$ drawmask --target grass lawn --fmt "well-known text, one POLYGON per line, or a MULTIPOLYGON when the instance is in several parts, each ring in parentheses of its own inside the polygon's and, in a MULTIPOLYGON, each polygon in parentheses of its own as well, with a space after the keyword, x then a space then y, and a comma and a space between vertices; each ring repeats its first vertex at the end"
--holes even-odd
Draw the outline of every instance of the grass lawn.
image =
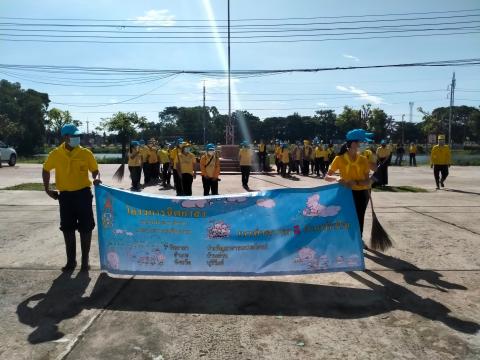
MULTIPOLYGON (((21 190, 40 191, 44 191, 44 188, 43 183, 24 183, 20 184, 8 187, 2 188, 0 190, 21 190)), ((51 189, 55 189, 55 184, 51 184, 50 187, 51 189)))
POLYGON ((416 193, 420 193, 429 192, 426 189, 412 186, 386 186, 384 187, 377 187, 373 188, 374 193, 375 192, 403 192, 416 193))

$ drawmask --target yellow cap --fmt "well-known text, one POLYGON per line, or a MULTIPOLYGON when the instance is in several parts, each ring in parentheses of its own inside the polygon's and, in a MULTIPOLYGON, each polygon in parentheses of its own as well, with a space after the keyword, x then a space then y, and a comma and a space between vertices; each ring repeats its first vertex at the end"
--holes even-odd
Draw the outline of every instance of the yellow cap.
POLYGON ((438 135, 438 140, 445 140, 445 135, 438 135))

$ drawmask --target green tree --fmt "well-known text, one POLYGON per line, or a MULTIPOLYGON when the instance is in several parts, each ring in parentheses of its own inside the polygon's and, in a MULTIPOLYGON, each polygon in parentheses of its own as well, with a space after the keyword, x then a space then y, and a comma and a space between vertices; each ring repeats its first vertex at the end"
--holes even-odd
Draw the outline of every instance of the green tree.
POLYGON ((49 143, 50 137, 59 141, 61 141, 61 129, 64 125, 69 124, 73 124, 78 127, 82 125, 82 122, 78 120, 74 120, 71 115, 69 111, 63 111, 57 108, 51 108, 46 114, 46 118, 45 123, 47 131, 47 143, 49 143))
POLYGON ((342 113, 338 115, 336 121, 336 125, 339 131, 340 138, 345 138, 346 133, 351 129, 360 128, 366 128, 366 120, 362 119, 361 112, 360 110, 355 110, 349 106, 345 106, 342 113))
POLYGON ((319 137, 323 139, 326 142, 338 137, 338 130, 335 124, 337 117, 334 110, 319 110, 315 112, 314 120, 315 118, 317 122, 319 127, 319 137))
POLYGON ((20 83, 11 83, 6 80, 0 80, 0 115, 4 116, 3 121, 7 123, 9 129, 16 128, 14 132, 10 131, 8 135, 8 141, 11 145, 15 146, 18 152, 23 155, 31 155, 42 148, 45 136, 45 127, 44 120, 46 111, 50 101, 47 94, 38 92, 30 89, 26 90, 22 89, 20 83))
POLYGON ((102 120, 100 127, 106 131, 116 133, 118 138, 121 143, 122 147, 122 158, 125 158, 126 154, 126 150, 128 142, 136 135, 137 129, 141 129, 145 128, 147 121, 146 117, 139 117, 137 113, 133 112, 117 112, 110 118, 102 120))

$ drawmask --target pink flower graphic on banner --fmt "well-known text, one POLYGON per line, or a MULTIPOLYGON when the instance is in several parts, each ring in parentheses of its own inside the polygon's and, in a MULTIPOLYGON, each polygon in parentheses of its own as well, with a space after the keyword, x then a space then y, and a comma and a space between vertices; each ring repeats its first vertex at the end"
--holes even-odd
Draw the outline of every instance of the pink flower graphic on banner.
POLYGON ((272 199, 260 199, 256 201, 257 206, 258 206, 266 208, 274 208, 276 205, 275 201, 272 199))
POLYGON ((247 201, 247 197, 226 197, 224 203, 226 204, 230 204, 241 203, 247 201))
POLYGON ((208 205, 209 205, 209 201, 205 199, 200 199, 202 200, 185 200, 181 202, 181 206, 184 208, 203 208, 208 205))
POLYGON ((341 206, 325 206, 320 203, 320 194, 314 194, 307 199, 306 207, 303 211, 303 216, 314 217, 325 217, 334 216, 338 214, 341 209, 341 206))
POLYGON ((109 268, 114 270, 118 270, 120 261, 118 254, 114 251, 111 251, 107 253, 107 263, 109 268))
POLYGON ((299 249, 297 259, 296 257, 295 262, 304 264, 307 268, 311 270, 315 270, 319 268, 319 260, 317 256, 316 251, 311 248, 307 247, 306 247, 299 249))
POLYGON ((218 221, 208 228, 208 237, 211 238, 225 238, 229 236, 230 234, 230 225, 227 224, 222 221, 218 221))

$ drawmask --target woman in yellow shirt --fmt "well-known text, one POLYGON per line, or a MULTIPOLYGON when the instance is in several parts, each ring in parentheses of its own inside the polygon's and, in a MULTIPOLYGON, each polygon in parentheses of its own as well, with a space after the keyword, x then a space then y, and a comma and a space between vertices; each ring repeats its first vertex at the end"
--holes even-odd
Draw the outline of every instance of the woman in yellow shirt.
POLYGON ((206 153, 201 157, 200 162, 200 166, 202 178, 202 182, 204 190, 204 196, 210 195, 210 190, 212 195, 218 195, 218 184, 220 172, 220 160, 217 155, 215 151, 215 145, 210 143, 206 147, 206 153))
POLYGON ((132 185, 131 190, 134 191, 140 191, 140 183, 142 167, 142 156, 139 147, 140 145, 138 141, 132 141, 130 145, 128 156, 128 167, 130 172, 130 176, 132 181, 132 185))
POLYGON ((280 160, 281 162, 281 176, 286 178, 287 174, 287 166, 289 169, 288 173, 290 176, 291 171, 290 162, 290 152, 287 143, 283 143, 281 146, 280 160))
POLYGON ((334 159, 325 177, 326 181, 332 182, 336 181, 351 189, 358 219, 360 227, 361 234, 363 234, 364 218, 370 196, 369 192, 371 187, 371 182, 369 177, 370 167, 367 158, 359 154, 359 143, 369 141, 373 134, 367 133, 361 129, 357 129, 347 132, 347 141, 342 147, 339 153, 334 159), (339 176, 335 176, 335 172, 339 172, 339 176))
POLYGON ((180 174, 182 189, 182 196, 192 196, 192 189, 193 179, 196 178, 196 171, 195 166, 196 162, 196 158, 191 152, 190 144, 185 142, 180 145, 181 152, 178 153, 177 173, 180 174))

